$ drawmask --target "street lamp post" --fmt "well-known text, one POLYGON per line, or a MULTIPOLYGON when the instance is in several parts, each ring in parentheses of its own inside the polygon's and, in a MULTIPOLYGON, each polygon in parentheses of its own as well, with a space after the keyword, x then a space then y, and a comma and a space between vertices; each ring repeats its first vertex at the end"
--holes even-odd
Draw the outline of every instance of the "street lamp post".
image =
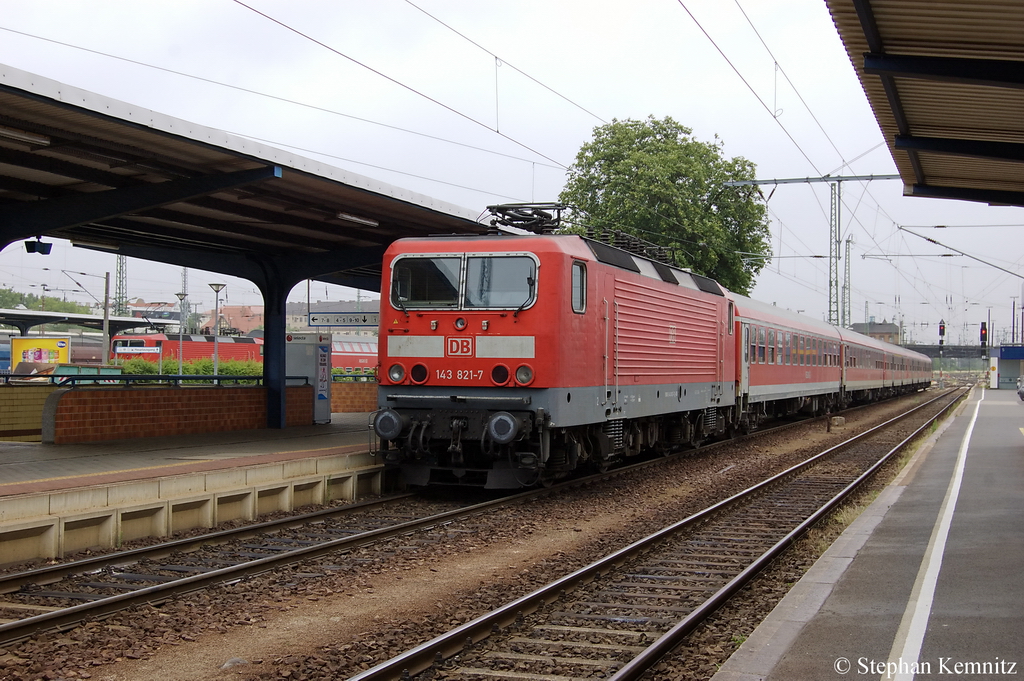
POLYGON ((217 338, 220 334, 220 293, 227 284, 211 284, 210 287, 213 291, 214 295, 213 312, 213 376, 217 375, 218 356, 217 355, 217 338))
POLYGON ((219 292, 225 288, 226 284, 220 283, 210 283, 209 285, 215 292, 215 304, 214 335, 214 376, 218 376, 218 347, 219 325, 219 292))
POLYGON ((185 315, 184 310, 184 301, 187 296, 187 293, 182 292, 175 294, 179 301, 179 313, 180 317, 179 322, 179 342, 178 367, 179 385, 180 383, 180 378, 183 373, 183 336, 185 315))

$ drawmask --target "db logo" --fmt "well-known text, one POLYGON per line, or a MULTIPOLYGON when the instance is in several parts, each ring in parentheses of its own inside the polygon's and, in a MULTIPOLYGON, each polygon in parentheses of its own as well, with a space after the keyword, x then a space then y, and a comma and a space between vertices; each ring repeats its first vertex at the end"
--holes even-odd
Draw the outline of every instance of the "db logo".
POLYGON ((470 337, 448 337, 446 340, 446 356, 473 356, 473 339, 470 337))

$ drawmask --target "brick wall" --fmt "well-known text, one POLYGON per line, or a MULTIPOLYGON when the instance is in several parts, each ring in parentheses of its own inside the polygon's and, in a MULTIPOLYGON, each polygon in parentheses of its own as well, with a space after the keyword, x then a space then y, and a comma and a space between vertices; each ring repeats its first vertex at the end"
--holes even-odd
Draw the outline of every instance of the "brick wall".
POLYGON ((334 382, 331 386, 331 401, 332 413, 358 413, 375 411, 377 407, 377 392, 378 386, 377 381, 371 382, 334 382))
POLYGON ((40 442, 42 429, 41 416, 46 399, 57 387, 49 384, 29 386, 4 384, 0 386, 0 441, 40 442))
MULTIPOLYGON (((92 388, 62 389, 54 392, 45 405, 42 421, 44 441, 59 444, 266 428, 266 390, 261 386, 205 387, 154 387, 134 386, 127 388, 92 388)), ((296 386, 286 388, 286 426, 310 425, 313 421, 313 386, 296 386)))

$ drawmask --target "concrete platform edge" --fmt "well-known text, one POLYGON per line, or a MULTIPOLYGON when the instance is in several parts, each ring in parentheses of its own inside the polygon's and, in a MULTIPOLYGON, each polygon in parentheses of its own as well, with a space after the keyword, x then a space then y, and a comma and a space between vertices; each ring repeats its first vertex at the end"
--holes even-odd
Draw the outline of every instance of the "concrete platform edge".
POLYGON ((713 677, 711 681, 762 681, 768 677, 788 650, 802 629, 818 612, 842 575, 894 503, 898 500, 905 488, 904 481, 927 455, 942 434, 962 411, 973 394, 973 390, 956 409, 953 416, 945 419, 932 435, 925 440, 897 476, 821 556, 735 652, 730 657, 713 677))

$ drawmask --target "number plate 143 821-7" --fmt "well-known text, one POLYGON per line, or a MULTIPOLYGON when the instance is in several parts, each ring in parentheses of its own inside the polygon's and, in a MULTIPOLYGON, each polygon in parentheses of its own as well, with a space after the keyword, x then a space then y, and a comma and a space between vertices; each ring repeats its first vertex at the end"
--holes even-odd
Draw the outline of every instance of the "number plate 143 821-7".
POLYGON ((478 380, 482 378, 484 373, 482 369, 439 369, 434 372, 437 380, 450 380, 465 381, 478 380))

